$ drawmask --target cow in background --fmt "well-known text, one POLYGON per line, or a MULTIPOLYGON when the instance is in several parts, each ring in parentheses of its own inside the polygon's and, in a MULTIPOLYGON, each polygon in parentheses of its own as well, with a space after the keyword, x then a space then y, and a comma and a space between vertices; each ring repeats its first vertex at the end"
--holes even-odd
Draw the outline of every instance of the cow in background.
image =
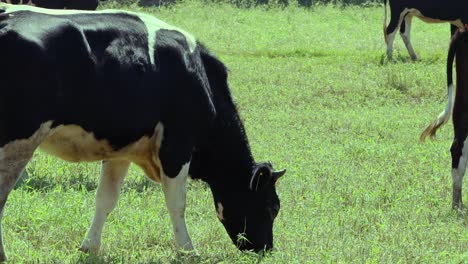
POLYGON ((390 12, 390 21, 387 28, 387 0, 384 0, 384 7, 385 11, 384 20, 384 35, 387 46, 387 57, 391 60, 393 51, 393 44, 397 29, 400 28, 400 35, 413 61, 419 59, 412 46, 410 39, 410 34, 412 19, 415 16, 428 23, 442 23, 447 22, 451 24, 451 31, 452 36, 456 30, 464 31, 465 26, 468 22, 468 2, 465 0, 407 0, 389 0, 390 12))
POLYGON ((439 114, 438 118, 427 127, 421 135, 420 140, 424 141, 426 137, 434 138, 437 130, 448 121, 452 112, 452 116, 454 129, 454 139, 450 150, 452 158, 452 181, 453 185, 452 208, 462 208, 462 183, 466 168, 468 159, 468 31, 455 33, 450 45, 447 60, 447 75, 448 97, 447 104, 443 112, 439 114), (456 76, 457 84, 455 96, 453 90, 453 81, 452 74, 453 62, 456 57, 456 76))
POLYGON ((1 2, 13 4, 33 5, 39 7, 53 9, 63 9, 86 10, 96 10, 98 4, 98 0, 0 0, 1 2))

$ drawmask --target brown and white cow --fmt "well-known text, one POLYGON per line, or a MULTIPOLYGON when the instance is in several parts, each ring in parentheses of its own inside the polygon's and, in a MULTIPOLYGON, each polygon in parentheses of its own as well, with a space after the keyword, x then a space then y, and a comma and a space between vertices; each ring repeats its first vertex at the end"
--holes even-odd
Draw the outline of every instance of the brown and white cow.
POLYGON ((452 36, 457 28, 461 31, 465 31, 465 26, 468 22, 468 1, 464 0, 389 0, 390 12, 390 21, 387 28, 387 0, 384 0, 384 35, 387 46, 387 57, 391 60, 393 51, 393 43, 398 27, 400 30, 400 35, 412 59, 417 60, 418 58, 412 46, 410 39, 410 34, 413 15, 428 23, 450 23, 452 36))
POLYGON ((450 150, 452 158, 452 181, 453 187, 452 208, 462 208, 462 183, 467 164, 468 156, 468 31, 455 33, 450 44, 447 60, 447 75, 448 97, 447 104, 443 112, 439 114, 438 118, 431 123, 424 131, 421 135, 420 140, 424 141, 426 137, 434 138, 437 130, 448 121, 452 112, 452 116, 454 129, 454 139, 450 150), (456 59, 456 75, 457 85, 455 95, 453 91, 453 84, 452 71, 454 59, 456 59))

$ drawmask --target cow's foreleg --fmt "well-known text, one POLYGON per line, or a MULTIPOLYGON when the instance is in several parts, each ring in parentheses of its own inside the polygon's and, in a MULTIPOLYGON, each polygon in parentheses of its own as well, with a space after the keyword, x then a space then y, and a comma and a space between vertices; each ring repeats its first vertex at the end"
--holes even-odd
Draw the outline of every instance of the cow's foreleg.
POLYGON ((176 246, 180 249, 188 251, 194 250, 193 249, 192 243, 188 233, 185 221, 186 193, 186 182, 188 174, 189 166, 190 162, 183 165, 177 176, 173 178, 169 177, 162 173, 162 183, 163 189, 165 196, 166 205, 169 211, 170 216, 173 227, 173 231, 175 236, 176 246))
POLYGON ((414 61, 418 60, 418 57, 415 52, 412 46, 410 38, 412 20, 412 16, 409 14, 407 14, 404 19, 404 24, 403 22, 400 28, 400 34, 407 49, 411 57, 414 61))
POLYGON ((462 208, 462 183, 466 168, 468 157, 468 143, 466 139, 462 144, 458 143, 460 142, 456 137, 453 143, 451 148, 452 162, 452 189, 453 193, 452 198, 452 208, 456 209, 457 208, 462 208))
POLYGON ((101 235, 104 224, 108 216, 115 207, 117 203, 120 192, 120 188, 129 168, 130 162, 126 161, 116 161, 103 161, 102 163, 101 174, 99 183, 96 194, 96 206, 95 213, 92 224, 84 240, 81 245, 80 250, 84 252, 88 252, 92 254, 96 254, 99 252, 101 241, 101 235))

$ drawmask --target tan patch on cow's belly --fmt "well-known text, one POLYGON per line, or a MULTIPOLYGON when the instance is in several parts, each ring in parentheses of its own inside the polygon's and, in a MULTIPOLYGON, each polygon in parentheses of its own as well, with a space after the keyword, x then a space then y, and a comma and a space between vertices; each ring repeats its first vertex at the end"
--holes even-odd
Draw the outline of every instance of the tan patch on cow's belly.
POLYGON ((410 9, 405 9, 407 10, 409 15, 413 15, 419 18, 423 21, 427 23, 446 23, 448 22, 462 29, 464 28, 464 26, 461 21, 460 19, 455 20, 451 21, 437 19, 424 16, 419 10, 412 8, 410 9))
POLYGON ((163 128, 162 124, 158 124, 155 129, 154 133, 151 137, 145 136, 117 151, 112 148, 106 140, 97 140, 93 133, 88 132, 76 125, 72 125, 60 126, 53 129, 47 138, 43 141, 39 147, 44 151, 50 154, 61 158, 68 161, 77 162, 87 162, 103 160, 128 160, 138 165, 145 173, 149 178, 160 183, 160 177, 161 166, 158 155, 160 146, 162 141, 163 128))

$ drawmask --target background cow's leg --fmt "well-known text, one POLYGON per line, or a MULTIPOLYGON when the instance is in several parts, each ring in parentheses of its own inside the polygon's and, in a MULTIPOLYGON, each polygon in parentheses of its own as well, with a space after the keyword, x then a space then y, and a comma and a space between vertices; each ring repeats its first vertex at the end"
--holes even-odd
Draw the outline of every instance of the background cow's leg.
POLYGON ((402 22, 402 18, 397 15, 401 12, 396 12, 392 11, 390 22, 387 28, 386 27, 385 38, 387 46, 387 57, 392 60, 393 48, 393 44, 397 30, 397 29, 400 25, 402 22))
MULTIPOLYGON (((457 208, 462 208, 462 183, 466 168, 468 157, 468 141, 465 139, 462 144, 458 143, 463 141, 458 140, 459 136, 456 136, 451 148, 452 162, 452 186, 453 190, 452 201, 452 208, 456 209, 457 208)), ((464 138, 467 138, 467 133, 464 133, 464 138)))
POLYGON ((404 18, 404 20, 400 28, 400 34, 407 49, 413 61, 414 60, 418 60, 418 57, 415 52, 412 46, 410 39, 411 27, 412 21, 412 17, 409 13, 404 18))
POLYGON ((176 246, 181 249, 189 251, 194 249, 186 227, 185 218, 186 196, 186 182, 188 174, 189 167, 190 161, 188 163, 182 166, 182 168, 176 177, 172 178, 167 176, 162 172, 162 183, 163 189, 165 196, 166 205, 169 211, 170 216, 173 227, 173 231, 175 236, 176 246))
POLYGON ((101 235, 104 224, 108 216, 115 207, 117 203, 120 192, 121 183, 127 174, 130 163, 129 161, 113 160, 115 161, 103 161, 102 164, 100 180, 96 194, 96 206, 95 213, 92 224, 88 232, 86 237, 82 243, 80 250, 84 252, 89 252, 96 255, 99 251, 101 239, 101 235))

